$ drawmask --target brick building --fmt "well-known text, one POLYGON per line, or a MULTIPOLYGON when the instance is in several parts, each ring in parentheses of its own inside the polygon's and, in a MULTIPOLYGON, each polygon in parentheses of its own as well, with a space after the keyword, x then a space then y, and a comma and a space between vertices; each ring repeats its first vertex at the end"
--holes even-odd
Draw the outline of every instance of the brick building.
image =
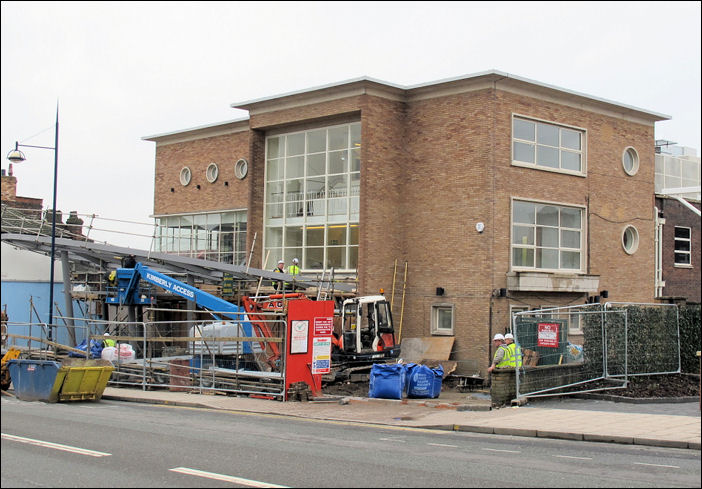
MULTIPOLYGON (((245 261, 255 240, 253 265, 272 269, 276 260, 300 257, 303 273, 317 273, 325 269, 357 278, 359 295, 392 288, 395 259, 408 265, 401 337, 454 335, 453 359, 458 360, 460 373, 485 372, 490 360, 490 337, 509 328, 510 313, 525 308, 582 304, 606 289, 610 301, 654 302, 654 124, 669 117, 495 71, 483 73, 411 87, 402 87, 366 78, 231 105, 249 111, 249 118, 143 138, 156 143, 154 214, 162 227, 156 249, 237 263, 245 261)), ((395 323, 399 316, 399 301, 395 301, 395 323)))

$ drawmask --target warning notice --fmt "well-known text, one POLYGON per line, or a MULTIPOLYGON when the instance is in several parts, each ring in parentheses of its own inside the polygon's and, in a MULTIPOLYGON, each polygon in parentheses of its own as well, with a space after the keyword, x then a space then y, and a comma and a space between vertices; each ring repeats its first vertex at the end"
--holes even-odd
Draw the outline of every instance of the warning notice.
POLYGON ((331 361, 331 337, 322 337, 320 338, 313 338, 312 361, 312 374, 325 374, 330 373, 331 361))
POLYGON ((538 323, 538 329, 537 346, 544 347, 548 347, 557 348, 559 341, 558 337, 559 333, 559 325, 556 323, 538 323))
POLYGON ((315 336, 331 336, 333 331, 333 318, 329 317, 314 317, 314 323, 313 330, 315 336))

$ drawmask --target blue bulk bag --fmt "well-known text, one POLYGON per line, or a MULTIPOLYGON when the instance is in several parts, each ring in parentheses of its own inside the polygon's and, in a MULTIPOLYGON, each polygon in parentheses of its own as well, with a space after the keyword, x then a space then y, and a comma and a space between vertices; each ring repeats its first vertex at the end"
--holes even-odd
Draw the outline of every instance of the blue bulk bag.
MULTIPOLYGON (((103 349, 103 341, 90 340, 90 358, 101 358, 101 354, 103 349)), ((80 344, 74 348, 85 351, 87 342, 85 338, 80 344)), ((86 354, 81 354, 76 352, 70 351, 68 355, 70 357, 77 357, 84 358, 86 354)))
POLYGON ((402 395, 405 387, 405 367, 401 364, 373 364, 370 375, 369 390, 369 398, 402 399, 402 395))
POLYGON ((433 369, 424 365, 415 365, 413 368, 409 369, 407 381, 407 396, 411 398, 436 398, 440 395, 443 376, 443 366, 433 369))

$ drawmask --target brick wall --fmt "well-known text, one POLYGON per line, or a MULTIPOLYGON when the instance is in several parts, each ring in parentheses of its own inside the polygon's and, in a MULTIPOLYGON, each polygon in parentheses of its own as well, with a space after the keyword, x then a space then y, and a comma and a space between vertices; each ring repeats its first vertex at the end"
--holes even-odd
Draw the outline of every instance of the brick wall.
MULTIPOLYGON (((656 198, 656 205, 663 215, 666 221, 663 227, 663 278, 665 285, 662 295, 672 297, 685 297, 687 301, 699 303, 701 299, 700 288, 700 252, 702 244, 700 237, 701 232, 700 217, 696 215, 689 209, 675 199, 667 198, 656 198), (675 266, 674 260, 675 226, 691 227, 691 267, 675 266)), ((700 209, 700 203, 695 203, 695 208, 700 209)))

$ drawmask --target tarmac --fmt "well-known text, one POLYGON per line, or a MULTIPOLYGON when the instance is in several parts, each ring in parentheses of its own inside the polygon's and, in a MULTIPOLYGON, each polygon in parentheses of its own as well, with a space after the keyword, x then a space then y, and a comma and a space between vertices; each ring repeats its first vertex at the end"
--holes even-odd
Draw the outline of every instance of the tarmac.
POLYGON ((700 400, 694 397, 677 400, 685 402, 621 402, 612 396, 596 398, 538 398, 523 405, 499 408, 492 407, 489 395, 483 392, 466 393, 444 392, 436 399, 406 399, 398 400, 357 397, 327 396, 317 397, 305 402, 280 401, 247 397, 226 396, 207 391, 144 390, 133 388, 106 387, 101 399, 204 408, 233 412, 252 413, 383 426, 404 427, 504 435, 640 445, 699 450, 701 443, 700 400))

